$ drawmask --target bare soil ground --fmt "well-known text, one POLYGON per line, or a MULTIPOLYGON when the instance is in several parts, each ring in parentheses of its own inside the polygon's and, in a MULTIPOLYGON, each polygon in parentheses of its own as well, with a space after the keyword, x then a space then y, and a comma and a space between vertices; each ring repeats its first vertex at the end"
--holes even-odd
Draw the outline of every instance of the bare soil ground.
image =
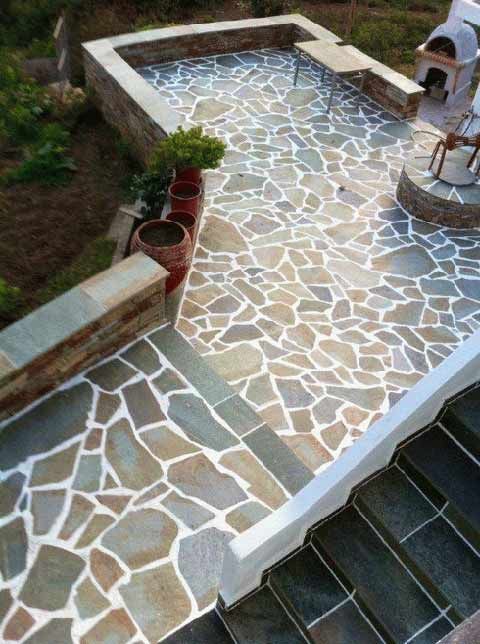
MULTIPOLYGON (((77 170, 68 184, 57 187, 44 186, 37 184, 18 184, 3 190, 0 202, 0 273, 8 283, 21 289, 24 297, 24 311, 36 307, 38 293, 54 275, 70 264, 84 249, 89 242, 106 233, 111 221, 121 202, 125 200, 124 184, 131 171, 129 164, 120 154, 116 143, 118 136, 107 126, 98 113, 91 111, 77 126, 72 134, 70 155, 74 158, 77 170)), ((0 158, 0 172, 13 164, 12 159, 0 158)))

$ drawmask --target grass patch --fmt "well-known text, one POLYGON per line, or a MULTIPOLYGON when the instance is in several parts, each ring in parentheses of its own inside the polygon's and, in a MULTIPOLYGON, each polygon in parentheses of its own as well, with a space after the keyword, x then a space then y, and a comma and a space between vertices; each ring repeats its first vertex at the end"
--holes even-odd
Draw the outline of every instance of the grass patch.
POLYGON ((57 297, 92 276, 110 267, 112 259, 116 246, 116 242, 112 240, 100 237, 89 243, 83 251, 70 266, 64 269, 54 276, 38 294, 38 301, 39 305, 43 304, 57 297))

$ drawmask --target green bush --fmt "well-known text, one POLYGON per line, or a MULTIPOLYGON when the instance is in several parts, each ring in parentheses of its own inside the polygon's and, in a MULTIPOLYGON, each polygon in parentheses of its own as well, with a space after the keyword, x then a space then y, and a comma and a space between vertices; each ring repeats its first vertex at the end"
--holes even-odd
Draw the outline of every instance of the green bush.
POLYGON ((142 174, 133 175, 130 188, 131 194, 134 200, 141 199, 145 205, 140 209, 145 219, 151 219, 160 217, 167 196, 168 188, 172 179, 172 174, 165 169, 155 171, 148 171, 142 174))
POLYGON ((44 40, 51 36, 55 21, 61 8, 69 4, 68 0, 2 0, 1 18, 4 31, 4 42, 13 47, 29 46, 33 39, 44 40))
POLYGON ((386 64, 394 67, 400 63, 412 63, 415 59, 415 48, 424 41, 436 26, 436 18, 421 16, 404 11, 393 11, 390 17, 380 18, 376 16, 370 16, 365 13, 358 18, 352 36, 352 43, 365 53, 386 64))
POLYGON ((8 185, 15 183, 35 181, 45 185, 60 185, 67 182, 75 168, 73 159, 65 155, 69 140, 69 133, 60 124, 50 124, 43 127, 36 143, 26 148, 26 158, 19 167, 6 173, 4 180, 8 185))
POLYGON ((274 16, 282 14, 286 11, 285 6, 284 0, 251 0, 251 10, 254 17, 258 18, 274 16))
POLYGON ((0 130, 7 142, 13 145, 19 145, 34 141, 38 134, 38 126, 39 120, 50 112, 52 107, 52 100, 46 91, 33 81, 25 77, 21 71, 19 60, 4 50, 0 54, 0 130))
POLYGON ((191 167, 203 169, 212 169, 218 167, 225 154, 226 146, 220 139, 203 134, 203 130, 200 126, 185 130, 180 126, 176 131, 158 143, 151 157, 150 168, 151 172, 165 172, 165 169, 174 168, 178 171, 191 167))
POLYGON ((11 316, 20 305, 22 298, 20 289, 9 285, 4 279, 0 277, 0 316, 7 317, 11 316))

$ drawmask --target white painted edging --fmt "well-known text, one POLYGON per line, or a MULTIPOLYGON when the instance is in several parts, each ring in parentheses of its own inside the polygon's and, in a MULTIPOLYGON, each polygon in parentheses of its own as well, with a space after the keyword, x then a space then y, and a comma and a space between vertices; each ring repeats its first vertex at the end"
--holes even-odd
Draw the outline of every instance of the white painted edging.
POLYGON ((436 368, 422 379, 381 419, 377 422, 341 457, 325 471, 317 476, 296 495, 275 512, 230 542, 225 553, 219 592, 226 606, 230 606, 259 586, 263 572, 303 544, 308 528, 340 508, 346 503, 352 489, 380 469, 387 466, 397 446, 407 438, 434 420, 447 399, 480 380, 480 330, 478 330, 436 368))

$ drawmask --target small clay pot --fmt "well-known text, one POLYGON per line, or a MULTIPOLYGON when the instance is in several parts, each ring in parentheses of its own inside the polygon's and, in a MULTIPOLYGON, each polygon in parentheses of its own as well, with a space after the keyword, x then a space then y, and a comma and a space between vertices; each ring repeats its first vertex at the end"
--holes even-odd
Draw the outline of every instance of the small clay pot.
POLYGON ((194 183, 197 185, 201 185, 202 181, 202 170, 199 168, 191 167, 180 170, 176 171, 175 181, 185 181, 194 183))
POLYGON ((172 211, 166 215, 166 220, 176 222, 182 225, 186 229, 190 236, 193 246, 195 239, 196 233, 197 221, 196 217, 191 213, 187 211, 172 211))
POLYGON ((198 185, 191 182, 183 181, 176 181, 169 186, 169 195, 171 199, 171 205, 172 211, 186 211, 191 213, 195 216, 198 214, 201 194, 201 190, 198 185))
POLYGON ((192 241, 186 229, 178 222, 155 219, 144 223, 139 226, 132 237, 130 248, 132 254, 140 250, 156 261, 170 273, 166 281, 166 294, 172 292, 184 279, 189 269, 192 259, 192 241))

